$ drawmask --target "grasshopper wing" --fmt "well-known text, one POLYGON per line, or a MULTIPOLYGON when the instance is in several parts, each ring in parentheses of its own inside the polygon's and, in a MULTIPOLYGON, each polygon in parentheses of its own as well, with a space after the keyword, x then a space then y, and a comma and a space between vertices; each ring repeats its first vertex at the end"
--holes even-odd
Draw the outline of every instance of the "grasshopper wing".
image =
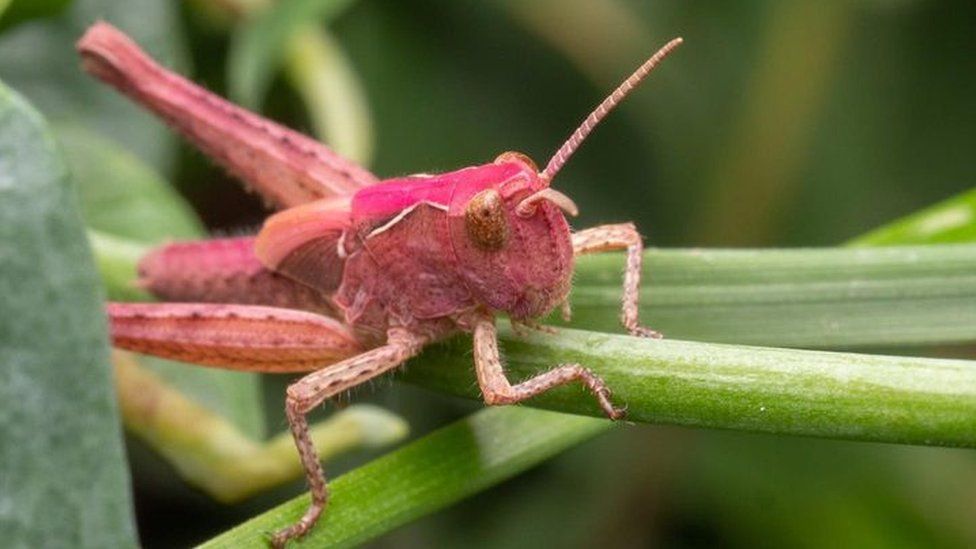
POLYGON ((265 267, 328 295, 337 289, 341 281, 345 259, 340 250, 343 237, 351 226, 350 197, 319 200, 280 212, 267 219, 255 242, 255 254, 265 267))
POLYGON ((209 156, 274 206, 286 208, 323 198, 350 195, 361 188, 379 182, 375 175, 312 139, 238 107, 157 64, 121 31, 105 23, 95 23, 76 44, 86 70, 158 115, 209 156))

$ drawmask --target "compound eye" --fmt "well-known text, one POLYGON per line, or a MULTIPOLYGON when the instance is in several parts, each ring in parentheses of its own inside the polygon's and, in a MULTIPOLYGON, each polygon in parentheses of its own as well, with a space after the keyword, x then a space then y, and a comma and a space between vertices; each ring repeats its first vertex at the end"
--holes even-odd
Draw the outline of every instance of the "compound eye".
POLYGON ((508 238, 509 227, 504 209, 504 202, 499 192, 494 189, 486 189, 472 197, 465 209, 465 223, 468 234, 477 247, 490 251, 497 251, 504 247, 508 238))

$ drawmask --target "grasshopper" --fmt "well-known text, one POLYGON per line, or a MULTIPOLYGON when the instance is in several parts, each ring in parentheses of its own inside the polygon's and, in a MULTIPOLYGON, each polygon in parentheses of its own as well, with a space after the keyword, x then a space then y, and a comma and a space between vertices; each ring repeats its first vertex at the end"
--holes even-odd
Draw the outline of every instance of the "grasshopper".
POLYGON ((551 186, 552 180, 597 124, 682 41, 676 37, 648 59, 587 117, 541 171, 523 153, 505 152, 492 162, 437 175, 420 174, 383 180, 307 137, 237 107, 156 64, 132 40, 105 22, 93 25, 77 44, 86 70, 155 113, 279 211, 267 219, 257 236, 169 244, 152 251, 139 264, 140 283, 166 303, 109 303, 107 307, 113 345, 133 351, 210 366, 269 373, 310 372, 287 388, 286 414, 311 491, 311 503, 301 520, 276 532, 270 541, 276 548, 309 532, 324 511, 328 496, 325 475, 308 433, 307 413, 327 400, 401 365, 427 345, 461 331, 473 333, 474 368, 486 405, 515 404, 570 381, 584 384, 610 419, 622 419, 625 410, 614 406, 606 383, 580 364, 562 364, 515 385, 506 378, 497 343, 495 316, 504 312, 516 326, 540 327, 532 321, 562 305, 566 317, 575 255, 626 249, 621 322, 631 335, 661 337, 638 322, 638 300, 643 244, 633 223, 605 225, 572 233, 565 217, 578 214, 574 201, 551 186))

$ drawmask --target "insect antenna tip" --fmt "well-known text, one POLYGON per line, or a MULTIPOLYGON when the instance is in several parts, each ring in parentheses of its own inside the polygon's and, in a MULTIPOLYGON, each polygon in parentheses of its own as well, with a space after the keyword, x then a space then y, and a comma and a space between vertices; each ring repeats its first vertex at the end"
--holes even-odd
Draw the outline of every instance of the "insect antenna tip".
POLYGON ((651 73, 656 66, 675 49, 683 43, 683 38, 678 37, 669 41, 649 58, 632 74, 626 79, 589 114, 574 132, 552 157, 540 175, 545 180, 550 182, 590 133, 600 122, 610 112, 651 73))

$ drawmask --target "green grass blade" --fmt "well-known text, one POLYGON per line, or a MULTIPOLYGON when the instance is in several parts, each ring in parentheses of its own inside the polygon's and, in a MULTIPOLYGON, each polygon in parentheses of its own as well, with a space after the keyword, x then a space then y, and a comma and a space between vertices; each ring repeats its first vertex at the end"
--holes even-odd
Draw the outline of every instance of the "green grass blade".
POLYGON ((318 136, 339 154, 362 165, 368 166, 372 157, 374 136, 370 111, 362 85, 349 60, 338 41, 329 33, 313 24, 295 29, 286 46, 286 73, 295 90, 300 94, 318 136))
POLYGON ((872 246, 966 242, 976 241, 976 189, 973 189, 874 230, 848 243, 856 246, 872 246))
MULTIPOLYGON (((653 340, 566 329, 555 335, 533 334, 520 338, 503 331, 502 339, 510 379, 523 379, 560 363, 581 363, 595 372, 614 389, 614 400, 627 406, 628 420, 774 433, 915 444, 976 447, 976 361, 935 359, 738 346, 670 340, 653 340)), ((407 368, 405 377, 426 387, 473 398, 480 397, 472 370, 469 347, 452 344, 431 349, 407 368)), ((592 397, 579 386, 556 388, 532 400, 532 404, 559 411, 601 416, 592 397)))
POLYGON ((109 300, 122 301, 153 301, 153 297, 134 283, 137 278, 137 263, 149 249, 146 245, 135 241, 108 234, 92 229, 88 229, 88 239, 94 253, 98 269, 109 300))
MULTIPOLYGON (((835 248, 780 250, 651 250, 645 252, 646 283, 642 289, 642 320, 673 338, 760 345, 818 348, 956 343, 976 341, 976 244, 868 249, 835 248)), ((574 312, 573 327, 620 334, 619 316, 623 257, 615 253, 582 258, 572 296, 574 312)), ((133 273, 136 245, 117 239, 95 238, 96 251, 110 295, 123 296, 136 292, 124 274, 133 273)))
MULTIPOLYGON (((373 538, 380 534, 444 507, 453 502, 487 488, 564 450, 611 428, 609 421, 542 411, 509 407, 483 410, 340 477, 330 484, 331 494, 330 507, 317 528, 295 546, 312 547, 349 547, 373 538)), ((203 544, 203 548, 263 548, 267 546, 265 535, 299 519, 309 503, 307 496, 302 496, 257 517, 203 544)))
MULTIPOLYGON (((893 442, 976 447, 976 362, 835 353, 683 342, 639 340, 630 337, 565 330, 558 336, 534 335, 522 340, 502 332, 510 375, 518 380, 558 362, 582 362, 608 381, 618 401, 628 405, 629 419, 719 428, 893 442)), ((537 411, 521 408, 485 410, 335 480, 331 485, 333 499, 328 513, 306 542, 314 547, 342 547, 361 542, 469 495, 611 427, 609 421, 565 415, 539 416, 537 411)), ((406 369, 408 379, 439 390, 477 398, 477 386, 471 372, 470 353, 451 342, 428 351, 406 369)), ((260 546, 263 534, 297 519, 307 503, 306 495, 265 513, 207 543, 205 547, 260 546)), ((591 397, 576 386, 553 390, 534 400, 532 404, 575 413, 598 414, 591 397)))
MULTIPOLYGON (((742 347, 674 341, 640 341, 625 337, 563 331, 558 337, 536 335, 524 340, 502 333, 508 365, 514 376, 525 376, 557 360, 594 359, 615 389, 617 398, 628 405, 631 419, 810 435, 970 446, 976 444, 976 362, 949 361, 742 347), (586 342, 624 350, 624 361, 610 360, 586 347, 586 342), (627 358, 632 348, 652 353, 644 363, 627 358)), ((757 310, 779 303, 812 312, 811 302, 821 299, 826 312, 857 297, 863 306, 884 303, 888 310, 874 307, 874 318, 891 320, 910 308, 906 321, 930 298, 938 300, 943 280, 967 296, 956 297, 970 303, 971 245, 939 249, 905 248, 886 254, 850 254, 849 250, 733 251, 647 251, 647 265, 652 274, 653 302, 644 301, 649 319, 665 321, 667 307, 692 315, 696 307, 713 307, 700 326, 725 305, 749 306, 757 310), (892 288, 897 279, 904 288, 892 288)), ((492 484, 460 463, 442 461, 456 455, 477 457, 485 446, 464 438, 444 447, 442 433, 465 429, 465 423, 490 418, 497 443, 522 454, 544 450, 550 456, 613 427, 609 422, 592 418, 562 434, 569 443, 557 445, 529 435, 536 425, 548 434, 552 427, 537 422, 536 409, 516 408, 483 411, 331 482, 334 501, 320 526, 310 533, 309 546, 336 547, 362 542, 473 493, 469 486, 492 484), (388 497, 384 488, 405 479, 425 487, 437 482, 437 492, 413 491, 410 498, 388 497), (405 474, 420 467, 419 478, 405 474), (439 484, 440 476, 459 480, 439 484)), ((405 371, 409 380, 472 397, 476 386, 470 374, 470 354, 450 342, 427 352, 405 371)), ((609 327, 615 316, 608 303, 586 301, 588 296, 608 300, 605 289, 618 282, 619 269, 600 262, 619 262, 621 257, 599 256, 582 260, 575 292, 577 323, 609 327)), ((259 544, 262 535, 298 518, 308 499, 303 495, 209 541, 207 547, 259 544)), ((592 400, 577 388, 566 388, 537 398, 532 404, 594 414, 592 400)), ((852 333, 820 322, 819 336, 839 338, 822 345, 852 344, 852 333)), ((767 322, 768 337, 785 338, 789 332, 767 322)), ((858 343, 869 344, 870 324, 862 324, 858 343)), ((976 320, 963 311, 962 324, 971 329, 976 320)), ((948 238, 949 232, 930 231, 928 239, 948 238)), ((831 321, 850 323, 850 308, 843 319, 831 314, 831 321)), ((902 335, 920 343, 921 337, 902 328, 902 335)), ((529 467, 529 463, 506 471, 511 476, 529 467)), ((738 329, 727 317, 720 327, 738 329)), ((797 320, 778 316, 780 322, 797 320)), ((926 223, 924 215, 913 222, 926 223)))
MULTIPOLYGON (((670 337, 704 341, 813 348, 958 343, 976 340, 976 244, 865 249, 839 248, 766 250, 648 250, 645 254, 645 277, 641 297, 643 322, 670 337)), ((618 333, 623 255, 607 254, 581 258, 571 300, 574 311, 573 327, 618 333)))
POLYGON ((228 56, 228 82, 230 97, 237 103, 245 107, 254 109, 260 106, 269 88, 277 67, 286 49, 289 39, 294 33, 312 22, 324 24, 341 14, 354 0, 284 0, 261 10, 242 25, 234 36, 228 56))

